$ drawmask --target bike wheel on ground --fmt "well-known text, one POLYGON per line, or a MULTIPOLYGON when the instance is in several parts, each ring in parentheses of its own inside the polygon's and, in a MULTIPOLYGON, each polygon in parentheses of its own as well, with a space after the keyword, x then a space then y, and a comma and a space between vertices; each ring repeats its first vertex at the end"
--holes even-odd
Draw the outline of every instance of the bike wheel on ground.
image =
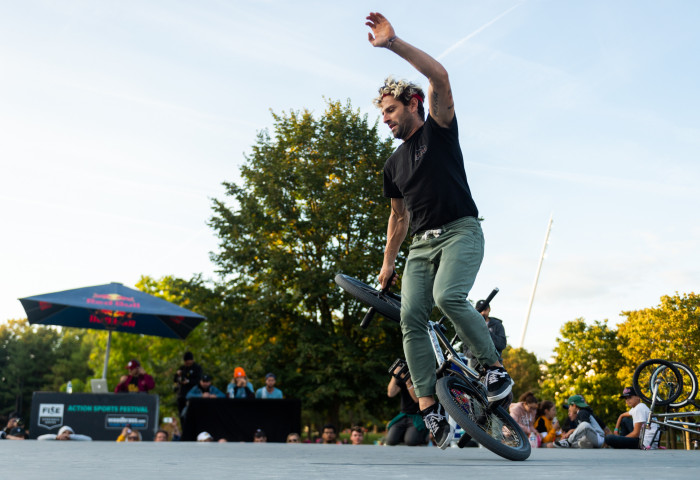
POLYGON ((440 402, 451 417, 475 440, 496 454, 510 460, 521 461, 526 459, 530 456, 531 448, 529 441, 522 430, 511 416, 501 406, 489 409, 486 400, 481 397, 467 381, 450 375, 438 379, 436 386, 436 392, 440 402))
POLYGON ((653 401, 659 406, 665 406, 674 402, 682 392, 683 386, 683 380, 680 371, 670 362, 659 359, 651 359, 642 363, 636 368, 633 378, 633 385, 640 398, 649 403, 653 401), (656 400, 653 399, 653 390, 656 383, 657 387, 656 400))
POLYGON ((396 322, 400 322, 400 305, 401 303, 400 296, 389 292, 384 293, 352 277, 342 274, 335 275, 335 282, 348 293, 355 298, 368 305, 375 308, 375 310, 387 318, 396 322))
MULTIPOLYGON (((696 375, 690 367, 682 363, 673 361, 675 362, 671 362, 679 371, 682 377, 682 388, 677 398, 671 403, 668 406, 672 408, 681 408, 691 404, 694 400, 698 391, 698 381, 696 375)), ((656 373, 652 374, 652 381, 655 381, 656 373)), ((661 369, 665 367, 658 367, 661 369)))

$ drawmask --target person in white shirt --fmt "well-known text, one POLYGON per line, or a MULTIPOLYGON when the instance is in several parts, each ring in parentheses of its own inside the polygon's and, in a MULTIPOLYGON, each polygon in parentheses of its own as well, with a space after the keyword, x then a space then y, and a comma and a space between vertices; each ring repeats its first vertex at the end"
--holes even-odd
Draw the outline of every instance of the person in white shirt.
POLYGON ((76 434, 70 426, 64 425, 59 429, 57 434, 46 434, 38 436, 36 440, 59 440, 86 441, 90 441, 93 439, 91 437, 86 435, 76 434))
MULTIPOLYGON (((647 420, 651 410, 643 403, 635 390, 632 386, 624 387, 623 393, 619 398, 624 399, 630 410, 620 415, 617 420, 613 435, 606 435, 605 442, 610 448, 627 449, 635 449, 640 448, 640 444, 639 439, 643 425, 647 420)), ((645 449, 658 448, 658 443, 656 437, 658 425, 652 424, 649 428, 644 430, 644 439, 643 444, 645 449)))

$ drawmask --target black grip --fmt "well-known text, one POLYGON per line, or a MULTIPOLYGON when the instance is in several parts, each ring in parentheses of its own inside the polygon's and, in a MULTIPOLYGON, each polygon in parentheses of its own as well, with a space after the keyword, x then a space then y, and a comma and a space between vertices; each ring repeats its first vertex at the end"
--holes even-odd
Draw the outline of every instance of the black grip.
POLYGON ((486 307, 490 307, 490 302, 495 296, 499 291, 499 287, 495 287, 484 301, 482 309, 480 310, 476 309, 480 312, 483 311, 486 307))
POLYGON ((376 312, 375 308, 374 307, 370 307, 360 324, 361 328, 364 329, 368 328, 369 324, 373 318, 376 312))

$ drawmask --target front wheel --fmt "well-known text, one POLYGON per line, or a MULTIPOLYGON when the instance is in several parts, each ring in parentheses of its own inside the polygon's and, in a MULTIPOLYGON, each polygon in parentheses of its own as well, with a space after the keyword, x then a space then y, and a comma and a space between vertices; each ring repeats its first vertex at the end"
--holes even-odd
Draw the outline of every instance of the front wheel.
POLYGON ((475 440, 496 454, 510 460, 521 461, 526 459, 530 456, 531 448, 529 441, 522 430, 512 417, 500 406, 490 408, 485 400, 476 392, 474 387, 468 382, 455 376, 445 376, 438 380, 436 386, 436 392, 440 402, 451 417, 475 440))

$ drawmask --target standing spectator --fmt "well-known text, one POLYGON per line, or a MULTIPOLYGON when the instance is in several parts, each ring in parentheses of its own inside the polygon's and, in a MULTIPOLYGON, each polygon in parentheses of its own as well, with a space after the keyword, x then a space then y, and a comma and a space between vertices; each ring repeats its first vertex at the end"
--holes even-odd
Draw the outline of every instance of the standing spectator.
POLYGON ((225 398, 226 396, 224 393, 212 384, 212 377, 207 374, 203 374, 199 382, 199 384, 191 388, 186 398, 188 399, 193 398, 225 398))
POLYGON ((232 380, 227 387, 227 396, 230 398, 255 398, 255 392, 252 384, 247 377, 245 371, 242 367, 237 367, 234 371, 232 380))
POLYGON ((536 419, 534 425, 541 438, 541 447, 552 447, 554 442, 557 438, 558 432, 561 434, 556 416, 556 407, 552 401, 543 401, 538 405, 536 419))
POLYGON ((273 373, 268 373, 265 378, 265 387, 262 387, 256 391, 255 398, 262 399, 283 399, 283 392, 279 389, 275 387, 276 381, 276 375, 273 373))
POLYGON ((194 386, 198 384, 203 373, 201 366, 194 362, 193 355, 189 350, 183 354, 183 365, 179 367, 174 376, 174 381, 177 392, 177 397, 178 413, 181 414, 187 402, 186 398, 187 394, 194 386))
POLYGON ((480 312, 485 321, 492 339, 500 360, 502 355, 502 351, 506 348, 507 340, 503 323, 500 319, 490 316, 490 305, 484 300, 479 300, 476 304, 475 309, 480 312))
MULTIPOLYGON (((642 425, 646 422, 650 413, 650 409, 641 400, 632 385, 624 388, 620 398, 625 400, 626 405, 631 409, 628 412, 622 413, 617 420, 613 435, 607 435, 605 438, 605 443, 612 448, 623 449, 635 449, 639 448, 639 439, 642 425)), ((644 447, 648 449, 653 448, 658 448, 655 437, 658 429, 658 425, 652 423, 650 428, 646 429, 644 436, 644 447)))
POLYGON ((76 434, 70 426, 64 425, 59 429, 57 434, 44 434, 37 437, 37 440, 41 440, 43 441, 48 440, 71 441, 92 441, 91 437, 86 435, 76 434))
POLYGON ((535 427, 535 423, 538 405, 538 401, 532 392, 527 392, 520 395, 518 403, 512 403, 509 408, 509 412, 511 416, 519 425, 528 438, 533 433, 537 438, 541 437, 535 427))
POLYGON ((560 448, 599 448, 604 444, 605 430, 605 426, 594 414, 590 406, 586 403, 581 395, 572 395, 567 402, 568 416, 575 428, 563 433, 560 440, 554 441, 554 446, 560 448))
POLYGON ((351 445, 360 445, 364 443, 364 431, 362 427, 358 426, 351 427, 350 439, 351 445))
POLYGON ((392 398, 400 394, 400 413, 389 422, 387 430, 386 444, 393 446, 403 442, 408 446, 426 445, 429 432, 423 421, 420 411, 417 398, 405 362, 394 368, 387 390, 388 397, 392 398))
POLYGON ((322 430, 322 434, 320 443, 325 444, 340 444, 341 442, 337 440, 337 430, 335 425, 328 423, 323 426, 322 430))
POLYGON ((115 388, 115 393, 146 393, 156 387, 153 377, 146 373, 142 366, 136 359, 132 359, 128 363, 126 367, 128 374, 121 377, 119 384, 115 388))

